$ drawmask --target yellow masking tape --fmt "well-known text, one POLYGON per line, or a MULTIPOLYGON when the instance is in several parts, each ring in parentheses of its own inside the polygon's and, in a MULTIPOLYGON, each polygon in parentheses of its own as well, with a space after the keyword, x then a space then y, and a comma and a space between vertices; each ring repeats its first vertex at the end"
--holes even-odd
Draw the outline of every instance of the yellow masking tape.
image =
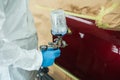
POLYGON ((104 23, 103 25, 102 21, 103 17, 104 16, 114 10, 118 5, 118 3, 114 3, 111 7, 107 8, 106 8, 102 6, 100 11, 98 15, 96 21, 97 19, 97 24, 98 26, 103 28, 107 28, 109 25, 104 23))
MULTIPOLYGON (((78 14, 66 11, 65 12, 66 14, 78 17, 84 18, 88 19, 95 20, 98 18, 96 17, 86 15, 78 14)), ((51 11, 56 9, 48 8, 48 7, 36 6, 37 8, 46 10, 51 11)))
POLYGON ((86 15, 78 14, 74 13, 65 11, 66 14, 78 17, 89 19, 94 20, 98 19, 96 18, 98 17, 93 16, 95 17, 86 15))
MULTIPOLYGON (((106 8, 102 6, 100 11, 98 15, 96 16, 91 16, 80 14, 73 13, 71 12, 65 11, 66 14, 78 17, 89 19, 97 21, 97 24, 99 27, 102 26, 102 28, 105 28, 109 26, 109 25, 104 23, 103 25, 102 20, 103 16, 104 16, 114 10, 118 5, 119 4, 115 3, 110 7, 105 9, 106 8)), ((35 6, 40 9, 41 9, 49 11, 56 10, 54 9, 42 6, 37 6, 39 5, 35 6)))

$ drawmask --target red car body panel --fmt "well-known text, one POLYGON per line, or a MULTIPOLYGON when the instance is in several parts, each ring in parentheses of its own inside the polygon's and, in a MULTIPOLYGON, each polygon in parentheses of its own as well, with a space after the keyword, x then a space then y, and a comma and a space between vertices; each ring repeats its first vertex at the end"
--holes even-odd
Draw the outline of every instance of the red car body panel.
POLYGON ((75 17, 67 17, 67 24, 70 29, 72 33, 71 34, 67 34, 62 38, 67 42, 68 46, 60 50, 62 51, 61 56, 56 60, 56 64, 57 64, 64 68, 79 78, 83 80, 120 80, 120 33, 119 31, 115 31, 105 30, 101 29, 96 26, 94 21, 90 20, 83 19, 75 17))

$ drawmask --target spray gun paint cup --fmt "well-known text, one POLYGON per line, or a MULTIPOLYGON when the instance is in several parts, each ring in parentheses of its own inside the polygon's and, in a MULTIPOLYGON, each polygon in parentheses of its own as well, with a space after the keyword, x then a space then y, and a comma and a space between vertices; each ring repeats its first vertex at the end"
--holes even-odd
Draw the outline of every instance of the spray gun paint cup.
POLYGON ((51 23, 52 27, 52 32, 51 30, 52 35, 59 36, 64 36, 67 32, 68 29, 67 28, 66 21, 65 14, 63 10, 55 10, 51 12, 51 19, 52 25, 51 23))

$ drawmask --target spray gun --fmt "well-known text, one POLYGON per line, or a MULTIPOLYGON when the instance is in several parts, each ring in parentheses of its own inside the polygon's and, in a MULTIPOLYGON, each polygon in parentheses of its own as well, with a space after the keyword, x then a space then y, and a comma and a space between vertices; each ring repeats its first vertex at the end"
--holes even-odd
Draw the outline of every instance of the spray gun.
POLYGON ((52 26, 52 30, 51 31, 52 35, 56 36, 57 38, 54 39, 53 42, 49 42, 48 45, 45 45, 39 47, 42 49, 46 49, 47 47, 58 48, 63 48, 67 46, 66 42, 61 38, 66 34, 68 29, 66 23, 65 15, 63 10, 55 10, 51 12, 51 18, 52 26))
MULTIPOLYGON (((55 10, 51 12, 51 17, 52 27, 51 34, 56 37, 53 41, 54 42, 49 42, 48 45, 42 45, 40 46, 40 50, 47 50, 47 48, 51 47, 55 49, 59 48, 63 48, 67 46, 66 42, 61 38, 66 34, 67 34, 68 28, 66 24, 66 22, 65 15, 63 10, 55 10)), ((48 75, 49 69, 45 67, 41 67, 38 72, 36 80, 55 80, 50 76, 48 75)))

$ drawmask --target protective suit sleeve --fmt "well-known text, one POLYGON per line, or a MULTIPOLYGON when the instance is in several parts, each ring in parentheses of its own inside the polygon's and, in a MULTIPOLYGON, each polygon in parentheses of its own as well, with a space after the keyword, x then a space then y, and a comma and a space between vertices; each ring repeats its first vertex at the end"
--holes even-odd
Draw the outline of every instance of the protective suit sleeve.
POLYGON ((9 66, 10 65, 14 65, 12 66, 17 67, 27 70, 38 70, 42 63, 42 54, 37 50, 36 49, 30 50, 21 49, 20 47, 13 43, 8 41, 4 38, 5 39, 0 40, 0 64, 9 66))
POLYGON ((0 65, 4 65, 6 66, 13 65, 14 67, 18 67, 23 69, 26 70, 30 70, 28 71, 33 70, 38 70, 42 63, 42 54, 38 51, 37 50, 37 49, 30 50, 26 50, 21 48, 17 45, 13 43, 8 40, 7 39, 4 35, 4 33, 2 31, 3 24, 5 24, 6 17, 4 11, 4 5, 3 0, 0 0, 0 65))

